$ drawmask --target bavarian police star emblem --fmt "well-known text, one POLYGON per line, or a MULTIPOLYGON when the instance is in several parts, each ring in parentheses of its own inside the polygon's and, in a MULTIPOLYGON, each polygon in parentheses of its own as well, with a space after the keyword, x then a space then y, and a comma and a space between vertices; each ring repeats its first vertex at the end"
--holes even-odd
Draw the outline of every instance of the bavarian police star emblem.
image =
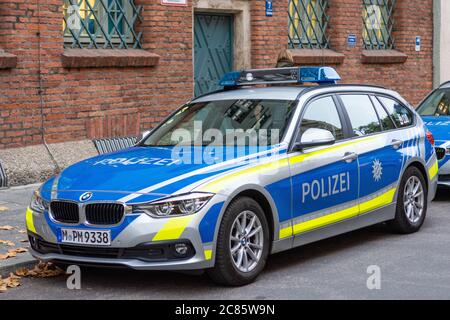
POLYGON ((382 169, 383 171, 382 163, 377 159, 376 158, 373 162, 372 169, 373 179, 377 182, 381 180, 382 176, 382 169))

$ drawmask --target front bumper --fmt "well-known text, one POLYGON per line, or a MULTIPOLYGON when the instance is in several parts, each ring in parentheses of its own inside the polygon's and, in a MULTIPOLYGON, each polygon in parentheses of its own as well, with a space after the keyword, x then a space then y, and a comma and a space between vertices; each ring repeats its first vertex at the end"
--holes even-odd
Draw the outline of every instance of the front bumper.
POLYGON ((36 258, 43 261, 55 261, 68 263, 72 264, 106 266, 115 267, 119 266, 139 270, 189 270, 204 269, 212 267, 210 261, 207 261, 202 254, 196 254, 188 259, 157 261, 146 261, 135 258, 111 258, 87 256, 82 256, 66 254, 52 253, 41 253, 32 248, 31 247, 30 253, 36 258))
POLYGON ((27 228, 30 239, 35 238, 53 248, 52 250, 43 250, 31 242, 31 248, 30 252, 35 258, 45 261, 56 261, 84 265, 90 265, 121 266, 141 270, 187 270, 206 269, 214 266, 214 241, 212 237, 205 237, 205 231, 215 233, 215 224, 206 224, 206 229, 204 221, 213 221, 217 218, 224 200, 217 196, 216 201, 211 201, 199 212, 191 216, 163 219, 156 219, 143 214, 132 216, 127 216, 120 225, 111 227, 96 227, 85 225, 70 225, 58 223, 52 219, 48 212, 38 214, 28 209, 26 216, 27 228), (111 246, 106 247, 65 244, 61 244, 61 228, 66 228, 96 230, 110 229, 112 236, 111 246), (154 258, 142 253, 146 250, 150 251, 157 247, 169 246, 183 242, 188 244, 192 249, 187 257, 169 257, 166 253, 173 249, 166 249, 162 256, 154 258), (131 252, 136 253, 139 250, 139 254, 128 254, 131 252), (207 217, 214 219, 203 219, 207 217))

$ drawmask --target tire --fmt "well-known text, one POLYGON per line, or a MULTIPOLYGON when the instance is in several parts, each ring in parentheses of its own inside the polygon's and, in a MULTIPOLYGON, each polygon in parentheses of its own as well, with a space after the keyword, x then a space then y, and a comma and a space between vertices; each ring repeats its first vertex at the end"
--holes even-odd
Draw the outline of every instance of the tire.
MULTIPOLYGON (((419 169, 411 165, 405 172, 402 178, 398 192, 395 219, 388 222, 388 225, 394 232, 402 234, 410 234, 419 231, 424 222, 427 213, 428 191, 427 184, 423 175, 419 169), (408 197, 411 180, 416 183, 420 183, 420 188, 422 188, 422 192, 420 196, 416 197, 411 193, 408 197), (413 204, 413 211, 408 213, 408 203, 412 202, 417 203, 421 199, 422 199, 420 215, 413 204)), ((418 191, 415 195, 416 195, 420 192, 418 191)))
POLYGON ((265 214, 260 205, 254 199, 247 197, 241 197, 233 200, 225 212, 219 230, 217 242, 215 267, 207 270, 207 274, 216 283, 229 286, 242 286, 253 282, 265 267, 270 245, 269 228, 265 214), (245 218, 247 229, 253 226, 247 234, 251 235, 255 230, 259 230, 256 234, 248 238, 244 235, 238 235, 239 226, 243 224, 245 218), (254 257, 260 260, 254 260, 250 254, 249 247, 254 257), (238 258, 242 251, 241 259, 238 258), (239 224, 235 221, 239 219, 239 224), (234 254, 231 250, 235 250, 234 254))

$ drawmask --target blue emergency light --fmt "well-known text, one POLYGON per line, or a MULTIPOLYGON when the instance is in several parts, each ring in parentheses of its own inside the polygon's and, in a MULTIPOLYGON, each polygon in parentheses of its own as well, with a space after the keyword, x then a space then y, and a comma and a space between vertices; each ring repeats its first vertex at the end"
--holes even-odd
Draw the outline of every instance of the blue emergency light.
POLYGON ((241 86, 269 84, 302 84, 306 83, 329 84, 334 84, 341 79, 338 73, 332 67, 297 67, 293 68, 256 69, 251 70, 237 71, 226 73, 218 85, 228 88, 231 88, 241 86))

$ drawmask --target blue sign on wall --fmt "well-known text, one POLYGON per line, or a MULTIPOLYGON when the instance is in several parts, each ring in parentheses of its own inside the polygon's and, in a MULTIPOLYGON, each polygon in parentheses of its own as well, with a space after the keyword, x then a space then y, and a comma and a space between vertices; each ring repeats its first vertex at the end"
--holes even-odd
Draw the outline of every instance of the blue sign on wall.
POLYGON ((415 51, 421 51, 421 38, 420 36, 416 36, 415 45, 415 51))
POLYGON ((354 34, 349 34, 347 39, 347 43, 348 47, 353 48, 356 46, 357 40, 357 36, 354 34))
POLYGON ((266 16, 271 17, 269 16, 273 16, 273 5, 272 0, 266 0, 266 6, 265 4, 266 12, 266 16))

